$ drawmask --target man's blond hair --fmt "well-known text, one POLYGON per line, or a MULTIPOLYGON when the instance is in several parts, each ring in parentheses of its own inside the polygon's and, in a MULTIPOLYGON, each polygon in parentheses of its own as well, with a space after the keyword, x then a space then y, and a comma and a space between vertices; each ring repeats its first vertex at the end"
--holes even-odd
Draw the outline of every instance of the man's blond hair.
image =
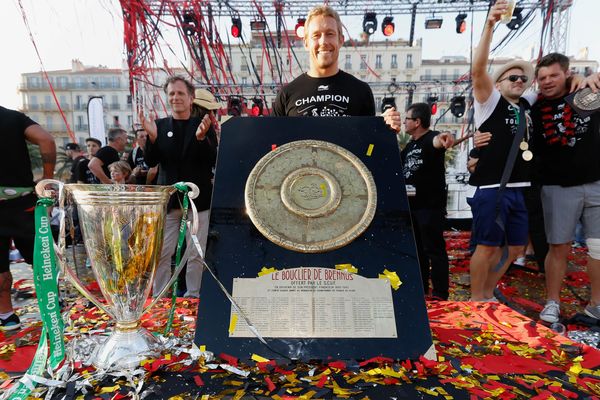
POLYGON ((308 27, 312 18, 319 16, 331 17, 335 19, 338 29, 338 34, 341 39, 343 36, 343 25, 340 18, 339 14, 331 7, 327 5, 319 5, 310 10, 307 16, 305 23, 305 40, 307 39, 308 31, 308 27))

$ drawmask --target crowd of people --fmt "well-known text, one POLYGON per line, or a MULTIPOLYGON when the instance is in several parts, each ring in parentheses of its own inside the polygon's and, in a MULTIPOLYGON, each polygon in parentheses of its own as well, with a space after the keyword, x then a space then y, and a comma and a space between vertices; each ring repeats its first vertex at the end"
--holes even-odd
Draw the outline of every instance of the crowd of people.
MULTIPOLYGON (((600 157, 600 111, 581 117, 564 98, 572 88, 589 86, 596 92, 600 86, 600 74, 572 79, 567 56, 555 53, 544 56, 535 67, 524 61, 510 62, 489 75, 487 65, 494 27, 507 9, 507 1, 500 0, 491 9, 474 56, 472 73, 475 125, 478 130, 468 167, 471 172, 470 184, 477 188, 469 202, 473 213, 472 239, 476 247, 471 260, 471 301, 495 301, 494 289, 501 276, 531 238, 541 236, 548 247, 545 263, 548 300, 540 316, 543 321, 556 322, 560 316, 560 291, 577 222, 581 219, 589 252, 588 270, 592 286, 591 300, 584 312, 600 320, 600 157), (535 79, 540 93, 525 93, 535 79), (509 256, 501 257, 505 246, 509 256)), ((215 112, 223 107, 208 90, 196 88, 184 77, 174 76, 165 81, 164 88, 170 108, 170 116, 158 119, 139 113, 141 128, 135 132, 136 145, 124 160, 121 155, 127 146, 127 131, 113 128, 107 134, 108 144, 102 148, 99 139, 86 139, 87 154, 74 142, 64 148, 72 161, 70 183, 124 183, 170 185, 181 181, 192 182, 200 188, 200 196, 193 200, 199 213, 199 240, 203 251, 206 246, 214 170, 219 138, 215 112)), ((400 133, 402 125, 410 140, 401 153, 405 183, 410 189, 409 202, 424 290, 439 299, 449 299, 449 266, 443 234, 446 212, 445 151, 455 143, 452 134, 431 130, 431 110, 427 103, 414 103, 406 110, 403 119, 394 106, 381 113, 391 132, 400 133)), ((309 70, 284 87, 278 94, 273 109, 273 116, 376 116, 373 94, 368 84, 339 69, 339 51, 344 42, 343 27, 338 13, 326 4, 311 10, 306 19, 304 44, 310 60, 309 70)), ((42 154, 44 178, 52 178, 57 151, 52 136, 24 114, 0 107, 0 129, 13 151, 0 160, 1 170, 13 173, 0 175, 0 242, 3 259, 0 263, 0 329, 16 329, 21 325, 12 307, 10 293, 12 281, 8 260, 9 244, 12 237, 28 263, 32 261, 34 185, 26 142, 37 144, 42 154)), ((161 256, 153 284, 153 292, 158 293, 167 285, 182 212, 177 197, 169 202, 161 256)), ((202 272, 202 256, 196 252, 187 263, 185 296, 199 297, 202 272)))

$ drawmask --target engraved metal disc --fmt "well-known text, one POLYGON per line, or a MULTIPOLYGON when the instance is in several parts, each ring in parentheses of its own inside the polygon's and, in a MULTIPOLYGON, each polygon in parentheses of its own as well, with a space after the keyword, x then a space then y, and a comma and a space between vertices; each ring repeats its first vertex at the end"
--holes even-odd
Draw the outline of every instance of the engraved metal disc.
POLYGON ((523 160, 528 161, 532 160, 533 158, 533 153, 529 150, 527 150, 523 152, 522 155, 523 160))
POLYGON ((589 86, 576 93, 573 99, 575 105, 580 109, 586 111, 592 111, 600 109, 600 93, 593 93, 589 86))
POLYGON ((345 246, 361 234, 369 225, 374 217, 377 200, 375 183, 370 172, 358 157, 340 146, 327 142, 315 140, 302 140, 286 144, 269 153, 256 163, 246 182, 245 199, 247 213, 258 230, 269 240, 285 248, 306 253, 324 252, 345 246))
POLYGON ((519 145, 519 148, 523 151, 525 151, 529 149, 528 143, 526 141, 522 141, 519 145))

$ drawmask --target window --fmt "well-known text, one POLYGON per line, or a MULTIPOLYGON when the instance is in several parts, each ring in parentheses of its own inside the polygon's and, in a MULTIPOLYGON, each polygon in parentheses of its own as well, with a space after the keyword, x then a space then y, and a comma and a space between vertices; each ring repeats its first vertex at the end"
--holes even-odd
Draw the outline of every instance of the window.
POLYGON ((32 105, 36 105, 38 104, 38 100, 36 95, 31 95, 30 98, 30 104, 32 105))
POLYGON ((447 69, 445 68, 444 67, 441 71, 441 75, 440 79, 443 80, 447 80, 447 69))
POLYGON ((113 76, 112 79, 112 87, 115 88, 119 88, 120 86, 120 78, 117 76, 113 76))
POLYGON ((424 79, 427 80, 431 80, 432 78, 431 71, 432 73, 431 69, 425 69, 425 75, 424 79))
POLYGON ((242 56, 240 67, 240 71, 242 72, 246 72, 249 71, 247 58, 246 56, 242 56))
POLYGON ((119 109, 119 104, 118 95, 112 95, 111 105, 111 109, 119 109))
POLYGON ((397 59, 397 54, 392 54, 391 57, 391 67, 392 69, 396 69, 398 68, 397 59))
POLYGON ((130 105, 132 104, 132 97, 131 95, 127 95, 127 104, 130 105))
POLYGON ((413 65, 412 54, 407 54, 406 61, 406 68, 411 69, 413 68, 413 65))
POLYGON ((242 77, 241 79, 241 83, 244 85, 248 84, 247 83, 247 77, 242 77))
POLYGON ((376 113, 380 111, 381 107, 382 98, 380 97, 376 97, 375 100, 375 107, 376 113))
POLYGON ((382 57, 379 53, 377 56, 376 54, 376 58, 375 67, 377 69, 382 69, 382 57))
POLYGON ((455 80, 459 78, 460 77, 460 73, 458 68, 454 68, 456 69, 453 69, 453 79, 455 80))
POLYGON ((361 60, 360 67, 361 70, 365 70, 367 69, 366 56, 367 55, 362 55, 360 56, 361 60))
POLYGON ((344 69, 346 70, 350 70, 352 69, 351 56, 352 55, 348 54, 346 55, 345 56, 345 65, 344 69))
POLYGON ((128 115, 127 118, 127 125, 128 127, 132 127, 133 125, 133 119, 132 115, 128 115))
POLYGON ((48 130, 53 130, 53 120, 52 116, 46 116, 46 121, 45 128, 48 130))

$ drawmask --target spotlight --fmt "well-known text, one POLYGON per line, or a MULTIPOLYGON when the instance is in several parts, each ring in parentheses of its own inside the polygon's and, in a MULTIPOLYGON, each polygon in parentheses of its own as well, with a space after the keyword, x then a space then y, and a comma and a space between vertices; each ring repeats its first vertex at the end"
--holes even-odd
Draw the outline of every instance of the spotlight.
POLYGON ((251 115, 256 117, 264 115, 263 114, 263 101, 262 99, 258 97, 254 97, 252 101, 253 101, 253 104, 251 110, 251 115))
POLYGON ((506 25, 509 29, 514 30, 518 30, 521 26, 523 22, 523 18, 521 13, 524 9, 521 7, 515 7, 511 21, 506 25))
POLYGON ((430 107, 431 111, 431 114, 434 115, 437 113, 437 106, 438 96, 436 95, 431 95, 427 98, 427 102, 430 107))
POLYGON ((377 27, 377 22, 376 13, 372 12, 368 12, 364 14, 363 25, 363 31, 369 35, 371 35, 376 31, 377 27))
POLYGON ((305 35, 305 25, 306 19, 304 18, 298 18, 297 23, 295 27, 295 33, 297 37, 298 38, 303 39, 305 35))
POLYGON ((263 19, 259 19, 261 20, 254 20, 250 22, 250 27, 252 31, 262 31, 266 30, 266 21, 263 19))
POLYGON ((232 37, 237 38, 241 37, 242 29, 242 23, 240 18, 232 18, 231 35, 232 37))
POLYGON ((453 115, 458 118, 461 118, 464 114, 466 107, 465 101, 465 97, 463 96, 456 96, 451 99, 450 110, 453 115))
POLYGON ((228 98, 228 114, 232 116, 240 116, 242 113, 243 102, 241 98, 236 96, 233 96, 228 98))
POLYGON ((387 110, 396 107, 395 98, 393 97, 385 97, 382 99, 381 108, 381 113, 383 113, 387 110))
POLYGON ((386 16, 383 20, 381 27, 382 33, 383 31, 384 36, 390 36, 394 33, 395 29, 395 25, 393 22, 393 17, 391 16, 386 16))
POLYGON ((186 36, 192 36, 195 34, 196 30, 196 20, 195 16, 193 12, 185 12, 183 15, 183 19, 182 28, 186 36))
POLYGON ((442 25, 443 21, 443 19, 441 18, 427 18, 425 22, 425 29, 440 29, 442 25))
POLYGON ((465 19, 467 18, 467 14, 462 13, 457 15, 455 19, 456 21, 456 33, 460 34, 464 32, 465 32, 467 25, 465 19))

